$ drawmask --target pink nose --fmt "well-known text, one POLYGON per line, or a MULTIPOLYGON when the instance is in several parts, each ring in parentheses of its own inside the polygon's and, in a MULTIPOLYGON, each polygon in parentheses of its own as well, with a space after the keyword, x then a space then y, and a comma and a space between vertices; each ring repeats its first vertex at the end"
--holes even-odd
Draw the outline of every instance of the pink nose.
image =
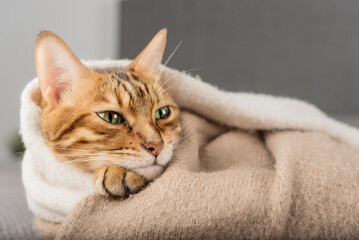
POLYGON ((150 142, 146 144, 144 144, 144 145, 147 150, 154 156, 157 157, 162 149, 164 144, 162 143, 164 142, 150 142))

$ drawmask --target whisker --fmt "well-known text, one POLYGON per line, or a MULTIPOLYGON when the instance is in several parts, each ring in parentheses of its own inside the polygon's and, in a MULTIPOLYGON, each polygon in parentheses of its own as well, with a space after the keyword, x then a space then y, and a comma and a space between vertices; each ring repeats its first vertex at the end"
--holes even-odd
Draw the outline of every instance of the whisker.
POLYGON ((101 161, 99 162, 110 161, 118 161, 122 163, 122 164, 127 163, 133 163, 133 158, 130 159, 126 158, 113 158, 95 157, 80 157, 76 159, 70 160, 63 157, 62 158, 63 162, 68 163, 75 163, 90 162, 101 161))
POLYGON ((174 86, 179 84, 179 82, 175 83, 174 83, 162 91, 162 93, 167 92, 167 90, 174 86))
POLYGON ((165 66, 163 67, 162 68, 159 74, 156 79, 154 86, 155 88, 156 86, 156 85, 161 76, 163 71, 173 56, 179 47, 182 43, 182 41, 180 41, 174 50, 166 60, 163 65, 165 66))
POLYGON ((180 41, 177 45, 175 49, 174 50, 166 60, 164 63, 164 66, 168 66, 167 65, 177 50, 182 43, 182 41, 180 41))
POLYGON ((84 149, 68 148, 54 148, 57 149, 61 150, 74 151, 80 151, 95 152, 102 152, 117 151, 123 151, 120 149, 84 149))
POLYGON ((74 151, 72 150, 80 151, 95 152, 100 152, 104 150, 92 150, 82 149, 68 148, 54 148, 60 150, 74 151))
POLYGON ((186 73, 191 72, 197 70, 203 70, 206 68, 202 67, 198 67, 200 68, 194 68, 182 71, 182 72, 186 73))
POLYGON ((104 156, 111 155, 111 154, 120 155, 126 155, 139 156, 139 155, 132 152, 121 152, 105 153, 100 152, 96 153, 81 153, 65 154, 61 154, 61 155, 70 157, 83 156, 95 156, 95 154, 100 154, 104 156))
POLYGON ((169 81, 173 79, 174 78, 170 78, 168 79, 157 89, 161 90, 164 85, 169 81))
MULTIPOLYGON (((132 162, 132 161, 124 159, 116 159, 104 158, 106 159, 100 158, 102 159, 94 158, 90 158, 85 159, 79 159, 68 161, 64 161, 63 163, 70 165, 75 165, 80 163, 95 162, 101 162, 102 166, 104 163, 104 161, 108 161, 117 162, 120 164, 127 164, 132 162)), ((107 162, 106 162, 105 165, 112 164, 107 162)))
MULTIPOLYGON (((182 71, 182 72, 186 73, 197 70, 202 70, 206 68, 202 67, 199 67, 201 68, 194 68, 182 71)), ((177 75, 173 76, 165 80, 164 83, 157 89, 160 89, 168 82, 176 77, 176 76, 177 75)))

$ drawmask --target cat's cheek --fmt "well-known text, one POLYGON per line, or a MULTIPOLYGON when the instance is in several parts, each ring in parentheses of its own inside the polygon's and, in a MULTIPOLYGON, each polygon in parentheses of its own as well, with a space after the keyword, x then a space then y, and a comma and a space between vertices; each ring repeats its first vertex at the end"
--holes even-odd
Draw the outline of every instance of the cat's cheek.
POLYGON ((164 167, 156 165, 152 165, 152 166, 137 168, 131 170, 136 173, 150 181, 151 181, 160 176, 164 171, 164 167))
POLYGON ((169 147, 165 147, 162 151, 161 154, 157 157, 156 162, 158 164, 162 166, 166 166, 168 164, 172 157, 172 147, 168 146, 169 147))

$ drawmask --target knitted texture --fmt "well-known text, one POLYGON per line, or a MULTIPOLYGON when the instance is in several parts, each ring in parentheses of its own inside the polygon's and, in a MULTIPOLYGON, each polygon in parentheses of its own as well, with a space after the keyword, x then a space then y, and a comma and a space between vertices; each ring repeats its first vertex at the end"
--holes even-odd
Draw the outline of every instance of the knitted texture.
MULTIPOLYGON (((23 165, 23 180, 29 206, 37 217, 36 228, 47 236, 54 236, 58 231, 58 238, 80 239, 85 238, 220 238, 282 238, 298 236, 305 238, 349 238, 358 234, 358 169, 359 130, 329 118, 314 106, 298 100, 257 94, 225 92, 188 75, 172 69, 164 68, 161 79, 181 110, 181 120, 184 137, 176 150, 171 164, 162 176, 141 192, 124 200, 106 199, 92 194, 91 174, 58 162, 45 144, 41 134, 41 110, 32 100, 31 95, 38 87, 37 78, 29 83, 22 94, 21 127, 26 149, 23 165), (52 228, 43 227, 47 220, 52 228), (257 135, 257 130, 266 130, 261 134, 257 135)), ((89 67, 101 68, 125 66, 130 62, 126 60, 86 62, 89 67)))
POLYGON ((107 199, 99 196, 91 196, 82 201, 68 217, 57 235, 57 239, 218 239, 334 239, 356 239, 359 235, 359 151, 320 133, 312 132, 284 131, 267 132, 262 135, 238 130, 229 130, 212 124, 199 117, 186 113, 182 113, 182 121, 184 129, 184 138, 176 153, 172 163, 162 176, 141 192, 124 200, 107 199))

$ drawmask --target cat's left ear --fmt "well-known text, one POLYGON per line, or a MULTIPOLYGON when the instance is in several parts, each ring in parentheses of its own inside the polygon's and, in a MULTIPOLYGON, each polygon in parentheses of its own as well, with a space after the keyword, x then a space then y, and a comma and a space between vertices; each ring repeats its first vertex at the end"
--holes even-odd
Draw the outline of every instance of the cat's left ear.
POLYGON ((143 73, 149 76, 156 78, 160 73, 160 67, 162 59, 166 44, 167 34, 167 29, 162 29, 157 33, 151 41, 146 47, 132 62, 129 67, 131 70, 143 73))

